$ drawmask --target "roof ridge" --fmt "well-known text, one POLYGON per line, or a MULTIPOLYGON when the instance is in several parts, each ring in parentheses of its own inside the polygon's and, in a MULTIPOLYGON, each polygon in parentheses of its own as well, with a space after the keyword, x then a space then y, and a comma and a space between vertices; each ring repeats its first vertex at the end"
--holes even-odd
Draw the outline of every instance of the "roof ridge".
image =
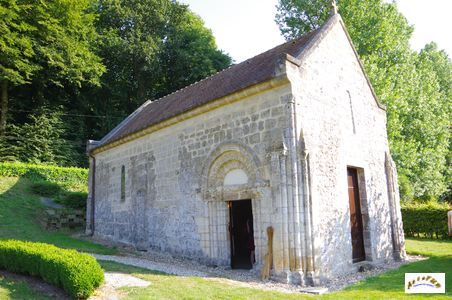
POLYGON ((268 49, 265 51, 255 55, 241 62, 236 64, 232 64, 226 68, 225 68, 214 73, 204 78, 198 80, 190 84, 183 87, 163 96, 153 100, 149 100, 147 101, 155 102, 160 101, 169 96, 175 94, 201 82, 208 80, 213 77, 234 67, 238 66, 242 64, 249 63, 249 61, 254 59, 276 49, 284 46, 291 43, 294 45, 296 41, 301 39, 317 30, 322 27, 320 27, 316 29, 306 33, 300 36, 280 44, 272 48, 268 49))
POLYGON ((316 37, 322 26, 318 28, 300 36, 285 42, 236 64, 232 64, 226 68, 163 96, 153 100, 147 100, 136 110, 105 136, 101 140, 99 147, 113 142, 126 136, 181 113, 208 102, 258 83, 276 76, 275 69, 280 61, 281 55, 293 55, 300 52, 316 37))

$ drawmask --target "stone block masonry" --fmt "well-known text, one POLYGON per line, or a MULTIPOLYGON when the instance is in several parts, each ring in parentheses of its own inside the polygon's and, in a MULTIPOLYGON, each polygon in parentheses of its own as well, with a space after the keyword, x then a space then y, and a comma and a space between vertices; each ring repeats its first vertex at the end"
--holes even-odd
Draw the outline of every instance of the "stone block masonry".
POLYGON ((340 18, 336 14, 293 56, 282 53, 274 64, 274 77, 197 107, 90 152, 90 193, 88 197, 88 227, 96 236, 132 245, 141 250, 152 249, 198 260, 209 265, 230 265, 240 246, 234 237, 240 235, 233 217, 233 201, 250 199, 253 235, 256 263, 253 268, 259 269, 267 252, 267 227, 274 227, 272 276, 286 282, 309 285, 317 284, 331 277, 357 271, 359 264, 355 263, 356 238, 351 234, 354 229, 360 229, 362 259, 368 264, 380 264, 392 259, 404 259, 404 243, 395 168, 390 156, 386 133, 386 118, 384 109, 378 104, 340 18), (353 169, 356 184, 352 188, 357 210, 350 210, 348 176, 348 169, 353 169), (356 221, 355 214, 359 214, 360 225, 356 221))
MULTIPOLYGON (((161 130, 141 138, 96 155, 96 235, 135 245, 141 243, 149 247, 179 255, 195 258, 216 264, 229 264, 230 248, 227 228, 229 216, 225 199, 216 199, 212 189, 222 188, 225 172, 237 168, 246 168, 249 177, 253 177, 254 185, 259 185, 266 199, 257 200, 253 187, 239 195, 230 190, 231 200, 237 200, 247 197, 253 201, 253 214, 257 221, 255 228, 256 258, 259 262, 266 244, 265 235, 265 227, 271 225, 272 204, 269 195, 269 158, 267 154, 275 144, 283 143, 283 128, 288 126, 282 115, 286 105, 281 99, 281 95, 290 91, 288 85, 262 93, 161 130), (120 201, 120 169, 124 164, 126 171, 126 194, 125 201, 120 201), (211 169, 210 163, 214 163, 222 154, 228 167, 219 174, 211 169), (209 174, 212 178, 207 187, 203 181, 209 174), (262 178, 255 178, 256 168, 260 168, 262 178)), ((224 168, 223 163, 217 168, 224 168)))
POLYGON ((67 228, 71 229, 78 228, 83 228, 85 225, 85 212, 82 210, 53 209, 46 209, 42 217, 41 222, 42 226, 47 230, 57 230, 67 228))

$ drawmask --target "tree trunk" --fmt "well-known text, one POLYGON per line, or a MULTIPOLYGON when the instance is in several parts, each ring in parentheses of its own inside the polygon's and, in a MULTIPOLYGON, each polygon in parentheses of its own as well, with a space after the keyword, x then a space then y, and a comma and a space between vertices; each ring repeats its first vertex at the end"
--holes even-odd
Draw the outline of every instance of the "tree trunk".
POLYGON ((3 136, 5 133, 7 121, 8 103, 8 90, 7 92, 8 87, 8 83, 6 80, 2 80, 4 81, 1 81, 1 85, 0 110, 1 108, 0 117, 0 136, 3 136))

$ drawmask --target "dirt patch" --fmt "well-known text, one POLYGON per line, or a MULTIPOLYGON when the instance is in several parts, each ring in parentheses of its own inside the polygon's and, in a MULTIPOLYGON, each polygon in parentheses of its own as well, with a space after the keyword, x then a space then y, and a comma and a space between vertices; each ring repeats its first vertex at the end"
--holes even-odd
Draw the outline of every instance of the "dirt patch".
POLYGON ((117 289, 123 287, 148 287, 151 283, 131 275, 121 273, 113 272, 105 272, 105 281, 103 285, 97 289, 93 296, 90 297, 89 300, 116 300, 121 298, 125 294, 117 289))
POLYGON ((150 282, 136 277, 131 275, 121 273, 111 272, 105 272, 105 284, 111 286, 115 288, 124 287, 146 287, 150 285, 150 282))
POLYGON ((71 298, 60 288, 54 286, 45 282, 41 279, 36 277, 29 276, 17 274, 6 271, 0 270, 0 276, 2 276, 9 280, 12 280, 18 282, 24 282, 32 289, 48 297, 53 299, 70 300, 71 298))

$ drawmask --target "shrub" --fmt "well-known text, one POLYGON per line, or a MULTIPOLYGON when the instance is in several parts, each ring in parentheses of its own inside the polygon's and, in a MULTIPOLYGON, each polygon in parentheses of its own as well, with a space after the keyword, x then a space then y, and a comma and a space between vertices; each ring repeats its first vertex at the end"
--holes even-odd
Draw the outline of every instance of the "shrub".
POLYGON ((90 255, 80 253, 74 250, 62 249, 55 246, 43 243, 36 243, 12 240, 0 241, 0 268, 5 269, 9 271, 41 277, 44 281, 64 289, 71 297, 85 299, 89 297, 99 285, 103 282, 104 278, 103 270, 95 259, 90 255))
POLYGON ((60 184, 71 189, 83 190, 86 189, 88 178, 88 170, 83 168, 69 167, 62 167, 46 165, 41 165, 21 163, 17 162, 13 163, 7 162, 2 162, 0 165, 0 176, 11 177, 23 177, 35 182, 39 182, 46 181, 60 184))
POLYGON ((414 199, 414 191, 412 186, 407 176, 401 173, 399 174, 398 175, 398 180, 400 196, 402 202, 406 202, 411 201, 414 199))
POLYGON ((68 207, 76 209, 85 209, 86 207, 87 192, 70 192, 66 194, 63 197, 57 201, 67 207, 68 207))
POLYGON ((55 183, 42 181, 43 182, 37 182, 32 184, 31 187, 32 191, 36 194, 41 196, 50 197, 55 196, 59 193, 61 189, 59 185, 55 183))
POLYGON ((401 208, 403 224, 405 236, 410 237, 418 236, 416 237, 443 238, 448 238, 448 220, 447 213, 451 208, 448 204, 444 203, 443 204, 432 202, 427 203, 417 203, 403 204, 401 208))

